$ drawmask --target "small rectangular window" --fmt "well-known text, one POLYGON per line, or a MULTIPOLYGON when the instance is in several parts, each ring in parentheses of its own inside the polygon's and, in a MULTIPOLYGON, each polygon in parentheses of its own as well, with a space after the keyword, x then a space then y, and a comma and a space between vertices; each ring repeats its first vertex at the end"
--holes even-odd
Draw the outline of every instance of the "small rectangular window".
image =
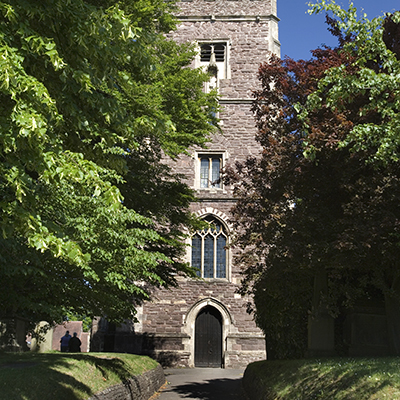
POLYGON ((222 164, 222 156, 219 154, 212 154, 206 155, 202 154, 204 155, 199 155, 200 169, 200 188, 221 188, 220 176, 222 164))

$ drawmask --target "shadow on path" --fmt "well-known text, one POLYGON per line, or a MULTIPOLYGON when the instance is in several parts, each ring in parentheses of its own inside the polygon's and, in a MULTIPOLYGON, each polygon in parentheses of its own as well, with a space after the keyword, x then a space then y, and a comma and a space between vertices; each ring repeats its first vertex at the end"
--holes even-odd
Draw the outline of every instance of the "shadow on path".
POLYGON ((186 399, 209 400, 244 400, 241 383, 243 372, 242 370, 205 369, 186 369, 184 370, 166 370, 165 372, 168 384, 157 398, 157 400, 171 400, 186 399))

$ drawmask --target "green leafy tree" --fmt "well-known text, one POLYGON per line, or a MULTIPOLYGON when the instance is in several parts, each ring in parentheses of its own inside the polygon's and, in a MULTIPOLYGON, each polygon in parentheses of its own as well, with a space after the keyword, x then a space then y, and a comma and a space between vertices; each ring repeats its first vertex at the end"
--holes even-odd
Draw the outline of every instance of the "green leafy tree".
POLYGON ((173 2, 160 0, 123 1, 46 0, 34 1, 14 0, 0 2, 0 225, 2 234, 0 239, 1 317, 19 315, 35 322, 44 319, 49 321, 58 320, 66 313, 107 316, 112 322, 132 317, 137 303, 149 296, 148 285, 164 286, 175 285, 177 273, 192 274, 191 269, 179 260, 183 250, 184 228, 196 223, 187 209, 194 193, 163 162, 163 157, 176 158, 190 146, 203 144, 216 126, 214 110, 218 107, 215 94, 205 94, 202 89, 207 74, 188 67, 195 53, 191 45, 178 45, 165 35, 175 27, 173 2))
MULTIPOLYGON (((361 77, 375 75, 376 79, 388 82, 393 71, 397 71, 399 62, 382 39, 389 28, 392 33, 390 43, 398 43, 396 14, 368 21, 365 16, 359 21, 353 6, 346 12, 334 6, 336 20, 328 17, 329 29, 340 39, 337 49, 315 49, 312 60, 279 59, 273 56, 259 68, 259 76, 262 88, 255 92, 254 110, 259 128, 257 139, 264 148, 260 158, 251 158, 227 172, 227 182, 236 182, 237 203, 233 211, 238 231, 236 244, 242 251, 238 259, 243 267, 242 293, 254 294, 256 320, 266 334, 269 354, 279 358, 304 356, 307 346, 307 319, 316 311, 315 299, 340 321, 346 310, 358 303, 374 299, 375 303, 384 302, 388 319, 389 342, 393 353, 399 354, 399 319, 400 299, 398 254, 400 210, 397 199, 400 193, 400 172, 395 152, 382 152, 384 138, 372 135, 366 143, 357 134, 367 127, 383 131, 388 123, 389 129, 398 129, 390 117, 397 118, 391 111, 398 94, 398 86, 375 92, 374 88, 359 90, 361 77), (356 31, 344 29, 341 20, 358 26, 360 31, 373 35, 378 46, 374 52, 358 51, 356 31), (321 294, 314 291, 314 278, 323 276, 327 283, 327 290, 321 294), (386 56, 397 65, 390 69, 382 61, 386 56), (382 111, 387 102, 387 112, 382 111)), ((395 135, 390 148, 397 149, 395 135)), ((338 333, 338 347, 344 348, 338 333)))
POLYGON ((328 107, 342 111, 349 105, 354 107, 358 106, 358 115, 368 117, 372 112, 375 116, 374 120, 361 118, 355 122, 353 127, 341 144, 354 151, 371 151, 370 161, 375 162, 399 161, 400 135, 400 118, 399 105, 400 69, 399 34, 400 12, 395 13, 369 20, 365 14, 357 19, 357 10, 351 2, 348 11, 342 9, 333 0, 327 1, 323 0, 316 3, 310 3, 310 13, 330 12, 336 20, 336 30, 349 39, 343 43, 343 50, 356 57, 351 65, 340 65, 328 70, 324 78, 320 80, 318 88, 308 100, 306 107, 301 109, 305 122, 303 126, 307 132, 307 113, 325 103, 328 107), (358 104, 360 98, 365 100, 358 104))

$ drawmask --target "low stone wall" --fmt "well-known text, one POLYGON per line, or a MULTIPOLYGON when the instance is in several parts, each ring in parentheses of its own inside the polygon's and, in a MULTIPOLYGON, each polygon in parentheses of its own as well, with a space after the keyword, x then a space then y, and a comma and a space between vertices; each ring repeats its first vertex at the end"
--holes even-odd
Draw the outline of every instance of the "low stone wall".
POLYGON ((166 381, 163 369, 159 364, 158 367, 152 370, 148 371, 141 375, 134 376, 126 382, 113 386, 89 398, 88 400, 147 400, 156 393, 166 381))

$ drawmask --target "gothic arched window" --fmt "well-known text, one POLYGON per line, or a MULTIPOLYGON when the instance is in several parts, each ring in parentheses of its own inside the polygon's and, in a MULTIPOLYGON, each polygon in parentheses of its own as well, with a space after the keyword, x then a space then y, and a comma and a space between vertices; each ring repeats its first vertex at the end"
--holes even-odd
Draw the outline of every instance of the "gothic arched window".
POLYGON ((212 216, 207 216, 204 220, 208 223, 208 227, 200 231, 197 231, 192 237, 192 256, 191 260, 193 268, 197 269, 197 276, 205 278, 227 278, 227 253, 226 249, 227 243, 227 233, 225 228, 221 222, 212 216))

